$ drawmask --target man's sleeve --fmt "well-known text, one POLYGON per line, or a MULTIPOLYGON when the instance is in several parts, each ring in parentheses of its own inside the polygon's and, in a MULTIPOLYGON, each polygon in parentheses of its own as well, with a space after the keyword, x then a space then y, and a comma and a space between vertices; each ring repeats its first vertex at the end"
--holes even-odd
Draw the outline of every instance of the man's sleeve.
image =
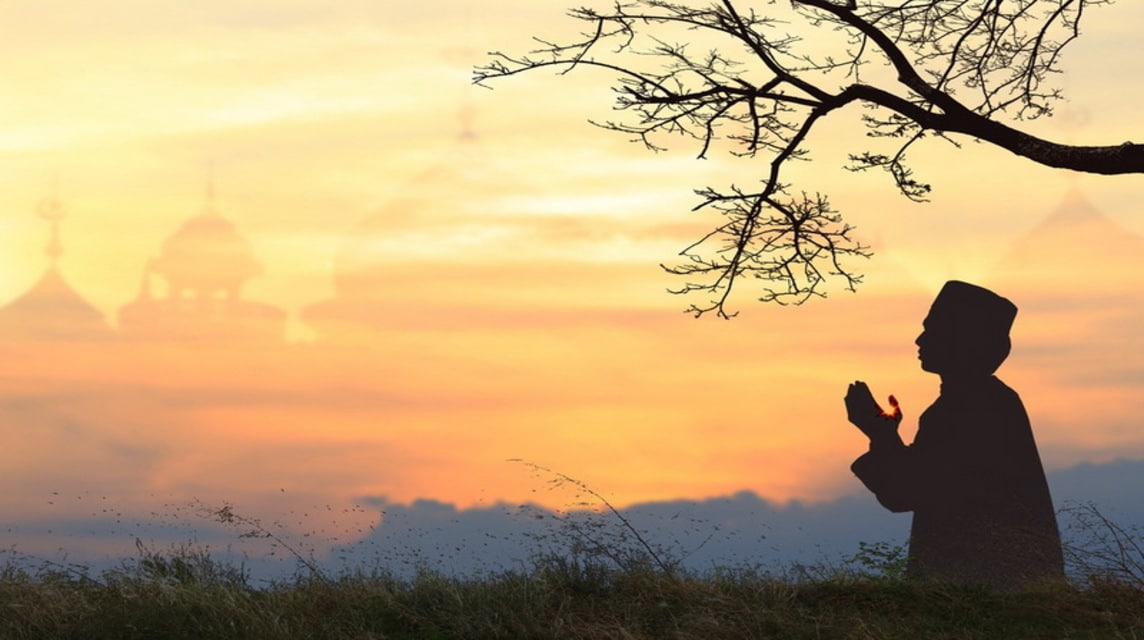
POLYGON ((900 446, 881 448, 875 447, 854 461, 850 469, 875 496, 880 504, 892 512, 903 512, 915 510, 918 500, 918 491, 921 478, 918 469, 916 452, 912 447, 900 446))

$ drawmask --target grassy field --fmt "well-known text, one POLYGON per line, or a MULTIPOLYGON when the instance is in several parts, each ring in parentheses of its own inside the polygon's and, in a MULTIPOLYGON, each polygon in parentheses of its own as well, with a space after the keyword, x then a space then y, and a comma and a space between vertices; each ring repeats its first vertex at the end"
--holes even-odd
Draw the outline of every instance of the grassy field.
POLYGON ((353 573, 330 575, 308 554, 263 525, 226 507, 209 512, 213 519, 243 526, 244 534, 272 538, 293 555, 298 570, 292 578, 255 584, 245 566, 222 562, 205 549, 187 545, 158 552, 136 539, 138 555, 115 568, 96 574, 82 566, 46 561, 34 566, 9 549, 9 563, 0 567, 0 639, 250 639, 433 638, 800 639, 1144 639, 1144 536, 1138 528, 1119 526, 1090 504, 1061 510, 1068 534, 1064 548, 1071 582, 997 594, 973 586, 914 581, 904 578, 904 548, 886 543, 861 543, 858 552, 841 564, 791 568, 779 574, 770 569, 743 567, 696 573, 685 571, 672 553, 649 543, 641 531, 599 495, 584 488, 607 507, 590 527, 573 518, 561 522, 566 539, 556 551, 537 554, 529 569, 458 578, 424 571, 410 578, 398 578, 381 568, 360 567, 353 573))
POLYGON ((731 570, 698 576, 666 572, 653 561, 624 567, 557 557, 538 559, 531 570, 458 580, 426 573, 408 581, 366 574, 331 577, 306 571, 287 581, 254 588, 241 568, 219 564, 206 554, 188 550, 161 555, 149 552, 117 569, 94 577, 75 570, 45 568, 34 571, 9 566, 0 576, 0 637, 5 639, 258 638, 668 638, 725 639, 768 638, 800 639, 955 638, 959 639, 1070 638, 1114 639, 1144 638, 1144 589, 1131 581, 1106 577, 1005 595, 968 587, 915 582, 846 571, 811 579, 780 578, 757 570, 731 570))

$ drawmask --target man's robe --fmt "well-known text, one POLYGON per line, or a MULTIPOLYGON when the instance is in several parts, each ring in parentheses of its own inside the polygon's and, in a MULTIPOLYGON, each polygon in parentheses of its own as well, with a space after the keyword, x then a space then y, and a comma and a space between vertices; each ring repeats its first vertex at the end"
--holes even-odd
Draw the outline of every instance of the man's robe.
POLYGON ((898 438, 871 444, 871 450, 856 460, 850 468, 891 512, 914 512, 909 546, 908 572, 910 576, 986 584, 995 588, 1012 588, 1046 579, 1064 579, 1061 542, 1049 491, 1026 412, 1017 394, 995 377, 989 376, 955 387, 946 382, 938 399, 921 415, 914 443, 905 447, 898 438))

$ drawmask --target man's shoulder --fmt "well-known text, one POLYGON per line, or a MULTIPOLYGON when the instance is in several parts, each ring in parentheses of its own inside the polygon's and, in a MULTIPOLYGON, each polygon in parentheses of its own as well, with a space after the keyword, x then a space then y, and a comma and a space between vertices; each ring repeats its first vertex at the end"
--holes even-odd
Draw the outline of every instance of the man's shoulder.
POLYGON ((1028 417, 1026 409, 1018 393, 996 377, 993 377, 989 389, 988 396, 984 401, 990 406, 992 411, 1000 417, 1003 416, 1008 418, 1002 421, 1009 424, 1028 424, 1028 417))
POLYGON ((987 389, 992 393, 998 396, 1003 396, 1011 398, 1019 402, 1020 398, 1017 392, 1010 387, 996 376, 991 376, 989 385, 987 385, 987 389))

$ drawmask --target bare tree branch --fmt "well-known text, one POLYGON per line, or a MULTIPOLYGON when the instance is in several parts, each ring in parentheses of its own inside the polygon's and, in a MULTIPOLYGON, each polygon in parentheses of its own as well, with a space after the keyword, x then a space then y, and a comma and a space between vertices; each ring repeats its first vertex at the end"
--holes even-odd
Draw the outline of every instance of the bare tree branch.
POLYGON ((607 11, 580 7, 568 15, 590 25, 581 39, 564 45, 537 39, 540 47, 520 57, 493 51, 490 61, 474 70, 475 84, 552 66, 564 74, 578 67, 596 67, 615 74, 616 107, 623 119, 593 124, 627 134, 650 150, 663 150, 670 136, 695 141, 699 158, 720 147, 739 157, 765 156, 769 164, 758 187, 699 188, 700 203, 694 208, 715 211, 722 219, 712 230, 680 252, 682 263, 662 267, 686 280, 676 293, 703 293, 708 302, 690 305, 689 312, 730 318, 729 299, 743 276, 757 282, 759 300, 795 304, 826 294, 824 283, 833 277, 853 291, 862 278, 847 267, 848 260, 871 255, 821 193, 790 195, 782 175, 791 161, 806 158, 805 140, 819 120, 855 102, 869 108, 860 121, 871 138, 887 140, 895 149, 851 153, 850 170, 883 169, 906 198, 924 202, 932 188, 914 177, 906 151, 935 137, 957 144, 956 134, 990 143, 1047 166, 1104 174, 1144 173, 1144 146, 1132 143, 1107 146, 1068 146, 1029 135, 1000 120, 1048 117, 1061 94, 1046 81, 1057 72, 1062 50, 1079 36, 1084 10, 1111 0, 791 0, 753 4, 745 10, 726 0, 699 7, 665 0, 619 0, 607 11), (868 67, 892 69, 892 80, 874 81, 868 67), (714 39, 716 48, 697 55, 691 46, 714 39))

